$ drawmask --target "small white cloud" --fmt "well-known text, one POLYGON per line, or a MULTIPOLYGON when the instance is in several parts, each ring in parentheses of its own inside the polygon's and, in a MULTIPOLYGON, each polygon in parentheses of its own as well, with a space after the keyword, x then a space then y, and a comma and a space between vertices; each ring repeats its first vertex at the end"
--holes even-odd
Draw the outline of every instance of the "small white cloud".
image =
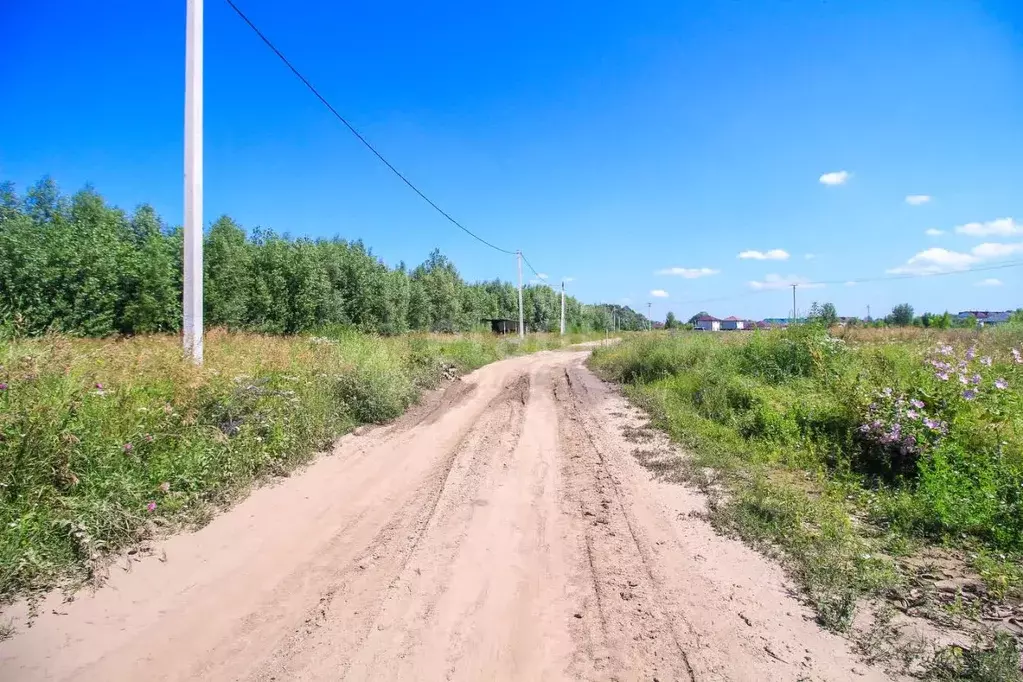
POLYGON ((986 222, 973 222, 955 227, 955 232, 966 235, 978 237, 989 236, 1013 236, 1023 234, 1023 226, 1010 217, 1006 217, 986 222))
POLYGON ((1004 258, 1023 252, 1023 243, 992 243, 988 242, 977 245, 970 252, 979 259, 984 260, 992 260, 1004 258))
POLYGON ((912 257, 903 265, 887 270, 891 274, 927 275, 967 269, 979 260, 975 255, 951 251, 940 247, 932 247, 918 253, 912 257))
POLYGON ((987 278, 976 283, 975 286, 984 287, 993 287, 1002 286, 1003 282, 996 278, 987 278))
POLYGON ((819 181, 822 184, 830 186, 835 186, 844 184, 849 178, 851 174, 844 170, 839 171, 829 172, 820 176, 819 181))
POLYGON ((719 270, 704 267, 698 268, 671 267, 656 271, 656 275, 665 275, 680 276, 687 279, 692 279, 719 274, 719 270))
POLYGON ((782 249, 772 249, 765 252, 754 250, 747 250, 739 253, 737 257, 740 259, 765 260, 785 260, 790 257, 789 253, 782 249))
POLYGON ((803 276, 791 275, 784 277, 778 274, 769 274, 761 281, 749 281, 749 287, 755 290, 767 290, 782 289, 790 287, 794 284, 801 288, 820 288, 825 285, 821 283, 813 283, 803 276))
POLYGON ((918 194, 916 195, 907 195, 905 198, 905 202, 910 205, 916 206, 921 205, 927 203, 931 201, 932 197, 928 195, 918 194))
POLYGON ((656 289, 650 291, 650 295, 657 298, 666 298, 670 295, 664 290, 656 289))
POLYGON ((807 253, 803 255, 806 260, 811 260, 817 258, 816 254, 811 253, 807 253))
POLYGON ((932 237, 937 237, 946 233, 942 230, 934 228, 930 228, 925 231, 925 235, 932 237))
POLYGON ((856 286, 857 284, 857 282, 853 281, 847 281, 845 284, 845 286, 849 287, 856 286))

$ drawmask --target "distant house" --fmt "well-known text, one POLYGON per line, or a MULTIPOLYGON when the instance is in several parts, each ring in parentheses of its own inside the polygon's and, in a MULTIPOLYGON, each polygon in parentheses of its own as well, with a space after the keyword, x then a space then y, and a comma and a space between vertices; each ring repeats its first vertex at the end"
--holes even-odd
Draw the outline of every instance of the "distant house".
POLYGON ((721 320, 709 315, 705 315, 697 318, 693 328, 705 331, 720 331, 721 327, 721 320))
POLYGON ((513 334, 518 332, 518 324, 517 320, 501 318, 485 318, 481 321, 490 323, 492 332, 496 334, 513 334))
POLYGON ((956 319, 965 320, 971 317, 976 319, 978 326, 992 326, 1007 323, 1012 315, 1012 311, 962 311, 957 314, 956 319))
POLYGON ((723 330, 743 330, 745 326, 745 322, 741 319, 734 316, 731 316, 720 322, 720 328, 723 330))

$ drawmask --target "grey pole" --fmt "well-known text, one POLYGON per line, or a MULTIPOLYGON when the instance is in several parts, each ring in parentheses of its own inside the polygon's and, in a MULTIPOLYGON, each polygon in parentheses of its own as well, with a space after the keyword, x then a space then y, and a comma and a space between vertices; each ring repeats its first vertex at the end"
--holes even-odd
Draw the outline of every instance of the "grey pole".
POLYGON ((796 323, 797 316, 796 307, 796 290, 797 284, 792 284, 793 297, 792 320, 793 327, 796 323))
POLYGON ((522 290, 522 256, 521 251, 517 251, 518 273, 518 294, 519 316, 519 338, 524 339, 525 332, 524 327, 523 297, 522 290))
POLYGON ((184 202, 183 307, 183 343, 185 352, 190 355, 196 364, 202 364, 203 358, 203 0, 187 0, 186 21, 186 50, 185 99, 184 202))
POLYGON ((561 288, 561 314, 560 329, 560 333, 563 337, 565 334, 565 283, 566 282, 562 281, 561 288))

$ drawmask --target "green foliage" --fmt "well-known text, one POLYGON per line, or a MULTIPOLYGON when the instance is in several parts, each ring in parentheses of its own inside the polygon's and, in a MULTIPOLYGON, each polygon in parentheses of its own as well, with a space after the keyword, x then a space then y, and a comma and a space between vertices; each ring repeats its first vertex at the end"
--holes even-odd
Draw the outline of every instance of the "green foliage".
MULTIPOLYGON (((418 331, 466 332, 481 328, 483 317, 519 317, 516 287, 506 282, 466 283, 453 264, 437 250, 410 272, 403 264, 390 269, 360 241, 292 239, 258 227, 251 234, 224 215, 211 225, 204 239, 204 314, 207 325, 276 334, 294 334, 331 326, 389 335, 418 331)), ((19 319, 19 332, 32 335, 56 330, 78 336, 172 332, 180 328, 182 289, 182 230, 165 226, 151 207, 142 205, 130 216, 108 204, 89 187, 69 198, 62 196, 53 181, 46 177, 19 198, 10 182, 0 185, 0 316, 19 319)), ((645 328, 645 318, 621 306, 588 306, 569 296, 566 301, 566 327, 577 332, 610 329, 614 313, 622 330, 645 328)), ((537 332, 556 331, 560 321, 560 295, 544 284, 523 289, 526 329, 537 332)))
POLYGON ((839 320, 836 308, 833 303, 827 302, 821 305, 814 301, 811 307, 808 316, 811 322, 822 325, 827 329, 837 324, 839 320))
POLYGON ((676 318, 673 312, 669 311, 666 316, 665 323, 665 329, 671 330, 679 326, 678 320, 676 318))
POLYGON ((903 303, 895 306, 887 318, 888 323, 897 326, 907 326, 913 323, 914 317, 913 307, 907 303, 903 303))

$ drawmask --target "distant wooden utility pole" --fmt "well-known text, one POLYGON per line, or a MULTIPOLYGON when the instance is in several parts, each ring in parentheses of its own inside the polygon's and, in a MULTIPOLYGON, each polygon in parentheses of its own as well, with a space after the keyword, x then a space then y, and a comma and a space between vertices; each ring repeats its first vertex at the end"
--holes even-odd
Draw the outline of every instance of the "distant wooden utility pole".
POLYGON ((560 335, 563 336, 565 335, 565 284, 564 279, 561 284, 561 310, 560 331, 560 335))
POLYGON ((184 174, 183 341, 184 350, 197 365, 203 363, 203 0, 187 0, 186 19, 186 55, 184 131, 184 174))
POLYGON ((651 314, 652 303, 648 301, 648 330, 652 331, 652 312, 651 314))

